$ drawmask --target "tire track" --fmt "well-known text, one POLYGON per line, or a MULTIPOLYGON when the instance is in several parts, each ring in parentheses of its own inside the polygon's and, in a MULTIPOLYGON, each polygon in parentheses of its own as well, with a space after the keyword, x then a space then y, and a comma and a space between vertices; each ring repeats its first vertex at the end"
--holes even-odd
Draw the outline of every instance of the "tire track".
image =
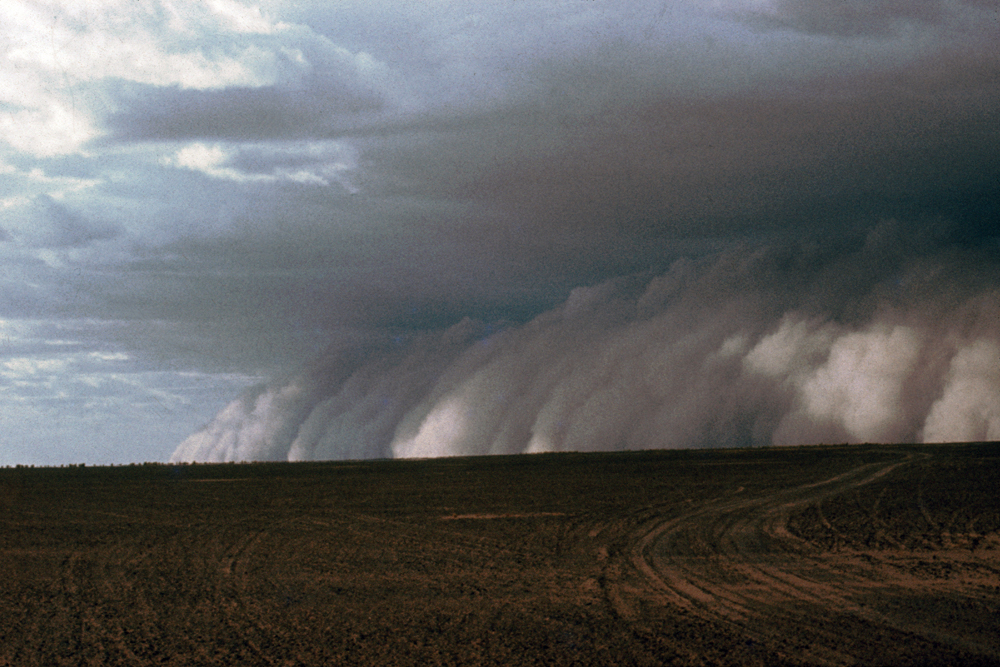
MULTIPOLYGON (((871 571, 846 572, 811 545, 787 530, 791 514, 827 499, 880 480, 897 469, 929 454, 911 453, 896 461, 864 464, 846 472, 761 498, 721 497, 706 502, 674 518, 648 520, 629 535, 624 560, 641 576, 640 597, 688 615, 727 628, 779 651, 788 649, 787 634, 806 638, 793 648, 796 659, 811 664, 837 665, 854 663, 856 659, 848 647, 851 629, 873 624, 906 633, 913 630, 856 601, 859 593, 890 585, 874 580, 871 571), (849 620, 839 625, 826 623, 832 614, 849 620)), ((619 614, 626 618, 634 614, 620 588, 608 595, 619 614)))

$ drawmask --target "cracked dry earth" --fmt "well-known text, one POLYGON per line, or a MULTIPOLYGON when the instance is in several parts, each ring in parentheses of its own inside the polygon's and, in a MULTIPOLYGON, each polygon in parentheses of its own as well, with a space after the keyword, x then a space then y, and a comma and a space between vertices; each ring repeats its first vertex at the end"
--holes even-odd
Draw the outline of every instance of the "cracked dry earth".
POLYGON ((405 461, 0 470, 0 665, 397 665, 401 664, 810 665, 1000 665, 1000 445, 870 446, 545 455, 405 461))

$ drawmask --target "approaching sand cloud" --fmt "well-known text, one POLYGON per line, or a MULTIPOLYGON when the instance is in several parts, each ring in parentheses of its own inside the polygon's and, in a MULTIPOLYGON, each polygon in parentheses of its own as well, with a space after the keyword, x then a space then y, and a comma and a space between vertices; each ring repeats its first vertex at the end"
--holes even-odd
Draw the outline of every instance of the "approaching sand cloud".
POLYGON ((446 330, 330 351, 290 379, 255 388, 223 410, 210 424, 177 447, 173 460, 319 459, 438 456, 553 451, 759 445, 829 442, 982 440, 1000 438, 1000 293, 989 253, 959 248, 896 252, 906 244, 879 228, 862 245, 838 248, 738 247, 698 260, 680 259, 663 276, 622 278, 573 291, 564 304, 524 324, 494 329, 468 319, 446 330))
POLYGON ((933 405, 927 418, 923 433, 925 442, 1000 440, 1000 348, 995 340, 981 339, 959 350, 953 357, 942 395, 933 405))
MULTIPOLYGON (((842 429, 846 439, 854 441, 880 441, 913 438, 902 401, 903 384, 908 380, 920 358, 921 346, 919 337, 913 327, 899 326, 889 329, 879 322, 863 330, 834 335, 825 330, 798 340, 783 340, 776 354, 782 357, 798 354, 796 347, 804 347, 806 352, 821 351, 826 360, 820 364, 801 363, 780 369, 764 368, 766 373, 792 383, 799 407, 783 418, 773 436, 774 443, 793 443, 812 440, 811 430, 842 429)), ((747 358, 751 369, 759 365, 755 349, 747 358)), ((774 348, 774 338, 765 338, 761 345, 774 348)))

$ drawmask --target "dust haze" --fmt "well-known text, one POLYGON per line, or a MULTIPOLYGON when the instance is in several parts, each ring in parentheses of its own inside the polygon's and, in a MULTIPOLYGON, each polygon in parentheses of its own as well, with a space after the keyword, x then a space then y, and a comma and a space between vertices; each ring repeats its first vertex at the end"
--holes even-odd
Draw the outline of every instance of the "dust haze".
POLYGON ((910 233, 891 220, 874 225, 863 238, 835 243, 740 244, 702 258, 680 258, 660 275, 632 275, 573 290, 563 304, 523 324, 486 323, 467 319, 444 330, 383 336, 378 342, 332 348, 292 376, 251 389, 175 450, 173 461, 294 460, 443 456, 542 452, 784 445, 822 443, 979 441, 1000 439, 1000 299, 992 250, 910 233))

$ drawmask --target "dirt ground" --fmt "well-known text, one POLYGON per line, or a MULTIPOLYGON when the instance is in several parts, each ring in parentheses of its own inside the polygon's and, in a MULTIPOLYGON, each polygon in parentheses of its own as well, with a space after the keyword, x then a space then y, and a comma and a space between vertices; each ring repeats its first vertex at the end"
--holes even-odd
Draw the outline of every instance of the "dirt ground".
POLYGON ((353 463, 206 465, 0 470, 0 665, 632 665, 1000 665, 1000 445, 870 446, 545 455, 353 463))

